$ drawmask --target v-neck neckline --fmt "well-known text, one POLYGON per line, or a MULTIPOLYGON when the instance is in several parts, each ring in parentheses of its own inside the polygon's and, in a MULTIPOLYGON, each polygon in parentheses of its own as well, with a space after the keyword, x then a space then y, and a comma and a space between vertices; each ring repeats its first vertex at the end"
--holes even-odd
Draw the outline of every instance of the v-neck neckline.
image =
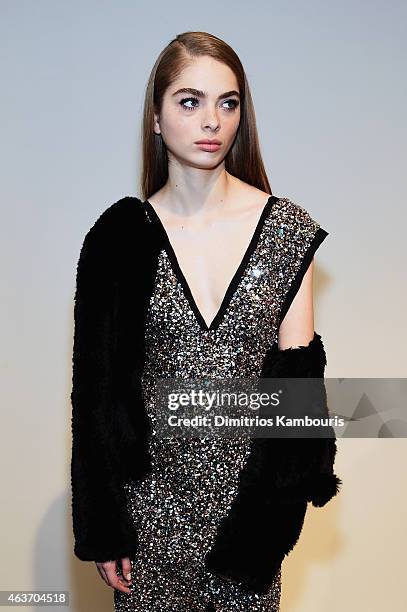
POLYGON ((207 332, 216 330, 221 323, 234 294, 244 275, 249 260, 256 247, 266 218, 276 198, 277 197, 271 195, 268 199, 262 210, 249 243, 241 259, 240 263, 232 277, 228 285, 225 293, 218 310, 209 326, 198 307, 187 280, 180 266, 177 256, 169 238, 168 234, 158 214, 150 202, 145 199, 144 204, 152 214, 153 218, 162 231, 165 241, 165 250, 168 256, 174 272, 183 289, 186 298, 202 331, 207 332))

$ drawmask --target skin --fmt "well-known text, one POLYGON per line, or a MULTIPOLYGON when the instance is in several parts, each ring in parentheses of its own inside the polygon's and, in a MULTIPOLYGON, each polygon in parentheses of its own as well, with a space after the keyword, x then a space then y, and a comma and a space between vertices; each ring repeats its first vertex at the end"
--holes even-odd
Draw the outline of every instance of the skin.
POLYGON ((128 586, 131 582, 131 580, 127 580, 123 577, 127 575, 130 579, 131 573, 131 568, 130 559, 126 557, 121 560, 122 564, 122 575, 117 576, 116 571, 117 564, 116 560, 104 562, 96 562, 97 569, 101 577, 107 585, 128 594, 132 592, 128 586))
MULTIPOLYGON (((236 77, 229 67, 207 56, 194 59, 165 93, 160 115, 155 114, 153 130, 165 143, 168 155, 168 182, 149 198, 167 233, 200 312, 208 325, 215 317, 230 281, 238 266, 249 243, 263 208, 270 195, 244 182, 226 172, 224 159, 233 144, 238 129, 240 118, 239 90, 236 77), (197 147, 195 141, 215 138, 223 143, 216 152, 206 152, 197 147), (202 97, 189 92, 174 93, 181 88, 191 88, 205 93, 202 97), (232 91, 238 92, 222 98, 223 94, 232 91)), ((279 328, 278 345, 280 349, 309 344, 314 332, 313 301, 313 260, 303 278, 302 284, 279 328)), ((126 593, 131 592, 125 579, 116 575, 116 560, 96 564, 100 575, 107 584, 126 593)), ((131 567, 129 558, 122 559, 123 575, 130 575, 131 567)))

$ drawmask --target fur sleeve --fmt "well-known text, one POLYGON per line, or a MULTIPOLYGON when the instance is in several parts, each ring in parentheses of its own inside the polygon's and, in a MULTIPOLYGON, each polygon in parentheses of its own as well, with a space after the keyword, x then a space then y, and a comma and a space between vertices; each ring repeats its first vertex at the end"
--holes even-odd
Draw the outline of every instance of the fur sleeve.
POLYGON ((72 515, 75 543, 74 553, 79 559, 89 561, 102 561, 118 559, 130 555, 135 549, 138 539, 126 511, 126 500, 120 477, 121 464, 119 454, 120 446, 114 431, 113 359, 115 347, 114 321, 117 308, 117 284, 113 272, 115 263, 114 256, 115 249, 111 234, 112 228, 107 222, 110 214, 105 212, 85 237, 77 266, 74 314, 74 336, 72 366, 72 390, 71 394, 72 414, 72 444, 71 467, 72 515))
MULTIPOLYGON (((270 482, 278 488, 281 499, 310 501, 316 507, 322 507, 339 492, 342 481, 334 473, 334 465, 337 449, 334 429, 330 426, 326 437, 275 438, 265 442, 268 451, 263 456, 269 468, 270 482)), ((301 406, 302 413, 325 418, 330 416, 327 401, 324 377, 326 362, 326 355, 321 336, 315 332, 313 338, 308 345, 280 350, 276 343, 268 350, 263 365, 262 378, 312 378, 312 393, 306 394, 311 406, 301 406)))

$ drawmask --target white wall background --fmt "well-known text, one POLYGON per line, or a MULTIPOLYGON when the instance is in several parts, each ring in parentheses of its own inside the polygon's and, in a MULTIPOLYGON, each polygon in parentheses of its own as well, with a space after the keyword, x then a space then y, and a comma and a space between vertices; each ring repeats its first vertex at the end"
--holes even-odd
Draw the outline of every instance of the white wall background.
MULTIPOLYGON (((73 612, 111 611, 113 591, 102 582, 94 565, 73 558, 69 490, 71 363, 75 269, 84 234, 103 210, 124 195, 137 195, 141 111, 146 81, 158 53, 176 34, 188 30, 206 30, 226 40, 240 55, 252 89, 262 150, 274 194, 297 200, 330 234, 316 254, 316 330, 322 334, 328 357, 327 377, 405 377, 407 299, 404 242, 406 234, 406 3, 385 0, 216 2, 209 0, 200 3, 75 0, 0 0, 1 77, 1 298, 2 520, 2 565, 0 589, 70 589, 73 612)), ((405 564, 407 495, 404 488, 407 454, 404 440, 352 440, 340 440, 336 471, 344 480, 343 492, 324 509, 309 508, 300 544, 284 563, 282 612, 405 611, 407 604, 404 571, 405 564)))

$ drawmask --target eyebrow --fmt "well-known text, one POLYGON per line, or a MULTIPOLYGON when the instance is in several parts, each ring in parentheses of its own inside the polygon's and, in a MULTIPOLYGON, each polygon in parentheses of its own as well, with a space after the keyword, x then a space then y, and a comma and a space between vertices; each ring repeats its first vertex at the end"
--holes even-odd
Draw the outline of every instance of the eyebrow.
MULTIPOLYGON (((175 96, 181 93, 188 93, 195 96, 199 98, 204 98, 207 96, 206 92, 197 89, 191 88, 185 87, 187 88, 182 88, 173 93, 172 95, 175 96)), ((231 90, 220 95, 217 99, 219 100, 233 96, 237 96, 240 100, 240 93, 235 90, 231 90)))

